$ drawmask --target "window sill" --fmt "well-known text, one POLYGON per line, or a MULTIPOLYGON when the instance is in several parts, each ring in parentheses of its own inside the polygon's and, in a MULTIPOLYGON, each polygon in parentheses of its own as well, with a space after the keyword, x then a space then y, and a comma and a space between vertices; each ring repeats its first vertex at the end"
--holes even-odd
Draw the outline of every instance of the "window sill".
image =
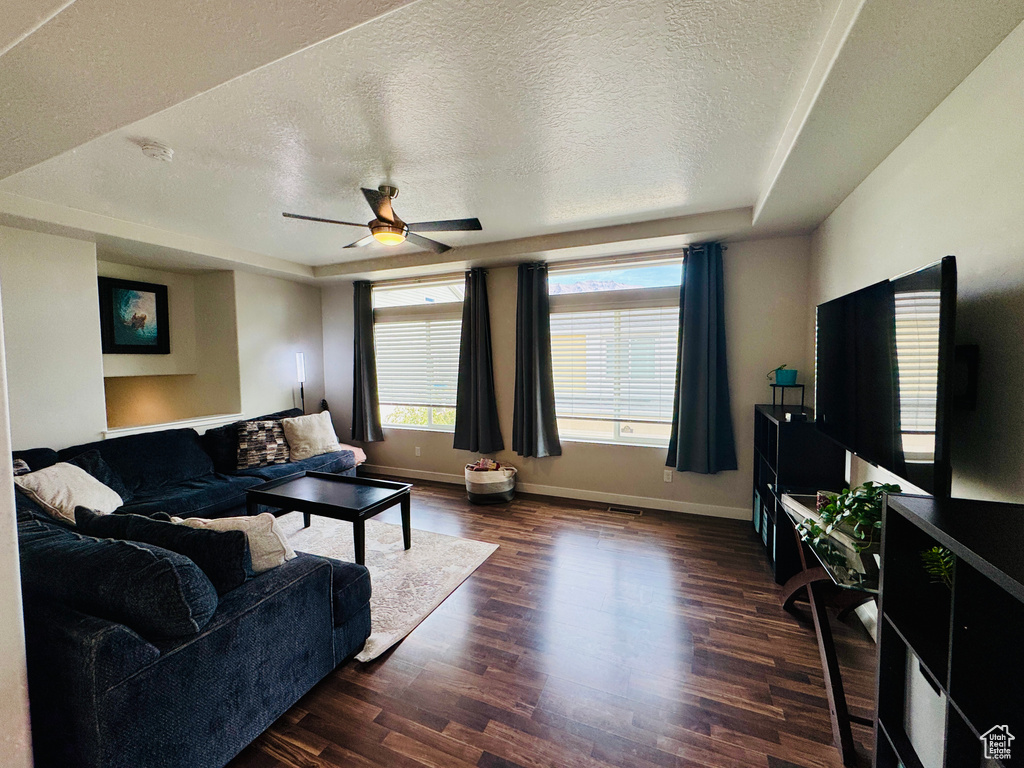
POLYGON ((560 436, 560 442, 564 442, 594 444, 621 447, 655 448, 667 450, 668 443, 632 441, 625 441, 603 440, 590 438, 568 437, 560 436))
POLYGON ((382 424, 382 428, 386 430, 400 430, 407 431, 426 432, 444 434, 454 434, 454 426, 448 427, 436 427, 416 425, 400 425, 382 424))

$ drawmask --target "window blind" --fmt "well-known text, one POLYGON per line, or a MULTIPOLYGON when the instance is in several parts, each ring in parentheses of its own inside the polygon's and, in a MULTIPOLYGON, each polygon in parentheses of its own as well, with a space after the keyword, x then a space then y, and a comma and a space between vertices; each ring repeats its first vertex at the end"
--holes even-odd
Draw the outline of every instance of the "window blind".
POLYGON ((895 324, 901 429, 902 433, 934 434, 936 429, 940 312, 940 293, 936 291, 916 291, 895 294, 895 324))
POLYGON ((558 312, 553 303, 551 319, 552 360, 557 414, 559 418, 664 423, 671 423, 678 335, 678 306, 641 306, 569 311, 567 307, 558 312))
POLYGON ((456 399, 461 323, 459 319, 438 319, 407 322, 375 322, 375 333, 379 403, 389 405, 455 407, 456 399))

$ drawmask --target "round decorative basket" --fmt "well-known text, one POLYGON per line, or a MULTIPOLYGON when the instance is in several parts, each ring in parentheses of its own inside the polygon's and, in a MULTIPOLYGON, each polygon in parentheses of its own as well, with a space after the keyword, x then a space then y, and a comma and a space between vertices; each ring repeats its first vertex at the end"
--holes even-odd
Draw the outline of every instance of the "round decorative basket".
POLYGON ((514 498, 517 469, 510 466, 504 466, 496 470, 476 471, 472 469, 473 465, 465 465, 465 482, 469 501, 476 504, 497 504, 510 502, 514 498))

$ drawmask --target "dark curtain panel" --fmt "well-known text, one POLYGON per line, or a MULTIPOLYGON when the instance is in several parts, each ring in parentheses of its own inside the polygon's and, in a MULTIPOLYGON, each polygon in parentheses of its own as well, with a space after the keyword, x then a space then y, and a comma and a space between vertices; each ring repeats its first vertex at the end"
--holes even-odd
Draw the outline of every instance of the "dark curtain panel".
POLYGON ((494 386, 489 309, 485 269, 473 269, 466 273, 459 362, 456 414, 453 448, 483 453, 490 453, 502 450, 504 445, 500 430, 494 386))
POLYGON ((380 422, 374 340, 374 327, 372 303, 371 283, 357 280, 354 284, 354 357, 353 380, 352 440, 365 442, 382 441, 384 437, 380 422))
POLYGON ((516 371, 512 449, 521 456, 541 457, 562 455, 556 422, 551 354, 549 305, 546 264, 520 264, 518 271, 518 287, 516 325, 516 371))
POLYGON ((672 430, 666 465, 678 470, 708 474, 737 469, 727 373, 722 248, 719 243, 688 247, 685 253, 683 283, 680 294, 680 338, 678 352, 672 430))

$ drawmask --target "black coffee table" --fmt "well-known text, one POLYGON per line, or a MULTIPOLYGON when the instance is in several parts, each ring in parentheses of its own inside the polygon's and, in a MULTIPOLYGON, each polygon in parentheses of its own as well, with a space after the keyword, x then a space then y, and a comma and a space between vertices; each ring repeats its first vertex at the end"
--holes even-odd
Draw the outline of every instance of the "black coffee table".
POLYGON ((411 549, 411 484, 381 480, 346 476, 323 472, 307 471, 275 480, 247 489, 247 510, 250 515, 257 513, 257 505, 267 506, 277 516, 294 511, 303 512, 305 527, 309 527, 311 514, 354 523, 355 563, 364 564, 365 537, 365 520, 397 504, 401 505, 402 526, 405 550, 411 549))

